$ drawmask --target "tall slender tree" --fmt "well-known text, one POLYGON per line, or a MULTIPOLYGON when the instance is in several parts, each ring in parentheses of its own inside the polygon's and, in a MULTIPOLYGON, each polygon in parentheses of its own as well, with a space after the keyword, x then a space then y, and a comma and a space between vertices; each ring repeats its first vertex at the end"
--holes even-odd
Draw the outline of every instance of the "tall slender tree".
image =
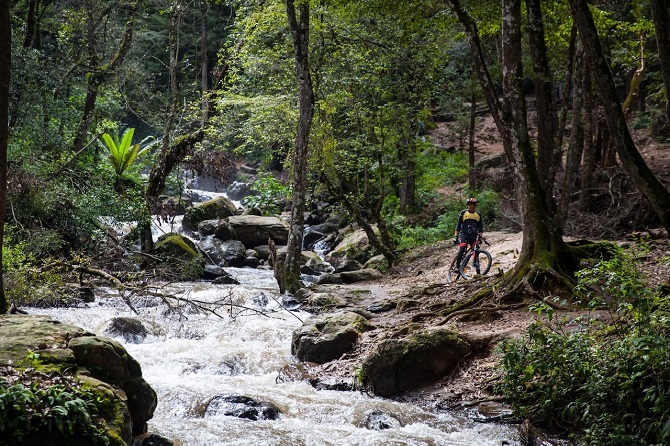
POLYGON ((629 177, 650 203, 665 228, 670 230, 670 192, 649 167, 638 150, 631 136, 621 104, 616 92, 615 82, 588 5, 587 0, 570 0, 570 10, 582 40, 587 58, 589 59, 594 81, 601 101, 609 129, 618 155, 621 160, 622 167, 629 177))
POLYGON ((314 94, 309 64, 310 5, 308 1, 286 0, 286 6, 289 28, 293 39, 296 70, 299 92, 299 108, 300 112, 292 164, 293 166, 292 178, 291 219, 286 259, 284 263, 284 270, 279 280, 279 285, 282 292, 295 292, 302 286, 300 280, 300 261, 304 232, 303 227, 306 204, 307 167, 309 142, 314 110, 314 94), (296 2, 299 6, 296 14, 296 2))
POLYGON ((655 27, 656 37, 662 76, 666 94, 666 116, 670 126, 670 26, 667 25, 670 23, 670 3, 666 0, 651 0, 652 10, 655 27))
POLYGON ((7 302, 4 291, 4 286, 1 266, 2 264, 2 249, 4 234, 5 213, 7 194, 7 154, 9 130, 8 124, 9 118, 8 114, 9 110, 9 92, 11 65, 11 30, 9 12, 9 0, 0 0, 0 314, 7 313, 7 302))

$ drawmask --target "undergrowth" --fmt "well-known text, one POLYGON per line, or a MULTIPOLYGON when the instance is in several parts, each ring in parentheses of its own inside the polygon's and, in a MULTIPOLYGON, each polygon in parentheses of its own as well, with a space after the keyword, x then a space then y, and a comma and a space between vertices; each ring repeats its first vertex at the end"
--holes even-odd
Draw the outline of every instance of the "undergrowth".
POLYGON ((635 265, 636 251, 619 249, 612 259, 600 262, 579 273, 578 302, 588 310, 584 316, 575 320, 558 320, 551 306, 543 303, 533 308, 547 317, 532 325, 523 339, 509 340, 502 345, 503 360, 501 366, 504 377, 496 389, 508 399, 519 416, 568 430, 580 441, 590 445, 668 445, 670 440, 670 303, 662 291, 650 289, 635 265))

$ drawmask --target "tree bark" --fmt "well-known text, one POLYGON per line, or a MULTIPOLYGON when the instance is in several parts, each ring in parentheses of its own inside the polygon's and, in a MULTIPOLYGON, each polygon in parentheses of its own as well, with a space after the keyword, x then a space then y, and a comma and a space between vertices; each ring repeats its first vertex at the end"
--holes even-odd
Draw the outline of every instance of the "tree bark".
POLYGON ((666 0, 651 0, 652 11, 656 32, 656 37, 662 76, 666 94, 666 116, 670 126, 670 25, 670 3, 666 0))
POLYGON ((478 190, 479 188, 478 182, 479 178, 479 173, 475 167, 475 135, 476 113, 476 94, 473 87, 471 102, 469 128, 468 150, 469 156, 469 185, 472 190, 478 190))
POLYGON ((552 76, 548 61, 547 53, 544 35, 544 27, 540 0, 526 0, 526 5, 528 20, 527 28, 530 52, 535 76, 535 94, 537 114, 538 144, 537 167, 542 186, 545 191, 545 196, 548 204, 552 199, 552 191, 553 185, 549 174, 554 157, 554 145, 557 129, 557 114, 555 108, 555 99, 552 76))
POLYGON ((630 134, 620 102, 616 94, 614 80, 586 0, 570 0, 571 14, 581 35, 587 57, 590 61, 593 76, 602 103, 609 128, 624 170, 637 187, 649 201, 664 227, 670 230, 670 192, 647 165, 637 148, 630 134))
POLYGON ((298 2, 299 18, 296 14, 296 0, 286 0, 286 6, 289 28, 294 42, 294 53, 299 91, 299 107, 300 113, 293 157, 291 213, 291 219, 286 258, 282 277, 283 287, 288 293, 293 293, 302 287, 300 279, 300 262, 304 231, 303 227, 306 202, 307 165, 309 142, 314 109, 314 95, 308 60, 309 52, 310 11, 309 2, 303 1, 298 2))
POLYGON ((575 91, 573 96, 572 119, 572 125, 563 184, 558 210, 557 217, 558 224, 563 228, 567 221, 572 191, 573 183, 578 174, 579 166, 583 150, 583 127, 582 122, 583 114, 584 74, 586 71, 583 66, 583 50, 580 45, 577 52, 576 62, 575 91))
POLYGON ((207 53, 208 47, 207 43, 208 37, 208 26, 207 15, 208 5, 207 0, 201 0, 200 4, 201 20, 202 21, 201 28, 201 46, 200 50, 201 54, 201 79, 202 101, 201 107, 202 111, 202 121, 203 125, 207 121, 208 103, 208 64, 207 53))
POLYGON ((583 133, 584 143, 580 192, 580 205, 583 210, 587 208, 593 181, 593 175, 596 167, 595 158, 595 151, 593 134, 594 120, 593 121, 594 103, 592 96, 592 77, 589 70, 585 68, 583 82, 583 133))
POLYGON ((513 167, 520 181, 519 187, 521 191, 523 227, 523 238, 522 249, 515 270, 521 270, 533 264, 543 267, 553 267, 557 253, 563 248, 562 231, 553 219, 547 214, 541 182, 536 166, 533 151, 528 132, 526 117, 526 106, 522 83, 521 13, 520 0, 503 0, 502 26, 503 51, 502 56, 504 103, 505 120, 510 130, 514 152, 513 167))

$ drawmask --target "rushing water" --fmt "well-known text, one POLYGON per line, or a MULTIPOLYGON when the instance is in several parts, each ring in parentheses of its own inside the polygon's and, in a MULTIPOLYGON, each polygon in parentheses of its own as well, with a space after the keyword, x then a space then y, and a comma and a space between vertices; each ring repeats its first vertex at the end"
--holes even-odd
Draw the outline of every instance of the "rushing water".
POLYGON ((229 303, 216 311, 224 317, 191 310, 187 306, 178 312, 166 312, 166 306, 155 299, 137 298, 134 303, 140 314, 135 314, 110 290, 93 303, 79 308, 40 310, 34 313, 46 313, 59 320, 100 333, 111 318, 121 316, 138 317, 153 332, 139 343, 128 343, 121 339, 130 354, 140 362, 144 377, 158 393, 158 406, 149 425, 150 431, 173 439, 177 445, 194 446, 239 445, 485 445, 518 444, 516 429, 505 425, 475 423, 462 414, 432 413, 414 406, 354 392, 316 390, 306 382, 278 380, 280 370, 295 361, 290 352, 291 334, 309 314, 291 314, 281 309, 275 282, 270 271, 227 268, 243 285, 237 286, 202 283, 185 283, 171 286, 175 296, 209 302, 222 301, 229 303), (276 405, 283 412, 278 420, 253 421, 221 415, 198 415, 195 410, 200 402, 217 395, 242 395, 276 405), (399 421, 392 428, 378 431, 365 428, 365 418, 374 411, 382 411, 399 421))

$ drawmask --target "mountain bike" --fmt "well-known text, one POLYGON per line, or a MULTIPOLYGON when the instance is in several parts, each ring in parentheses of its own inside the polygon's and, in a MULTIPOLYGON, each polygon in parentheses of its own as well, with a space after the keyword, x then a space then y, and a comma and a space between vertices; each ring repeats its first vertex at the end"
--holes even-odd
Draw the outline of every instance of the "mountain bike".
POLYGON ((448 275, 448 283, 458 280, 461 276, 464 280, 469 280, 476 274, 480 274, 484 275, 489 272, 492 262, 491 254, 487 251, 481 248, 482 243, 490 245, 481 235, 478 235, 475 241, 469 245, 463 255, 461 263, 456 271, 456 262, 458 254, 455 255, 450 265, 448 275))

